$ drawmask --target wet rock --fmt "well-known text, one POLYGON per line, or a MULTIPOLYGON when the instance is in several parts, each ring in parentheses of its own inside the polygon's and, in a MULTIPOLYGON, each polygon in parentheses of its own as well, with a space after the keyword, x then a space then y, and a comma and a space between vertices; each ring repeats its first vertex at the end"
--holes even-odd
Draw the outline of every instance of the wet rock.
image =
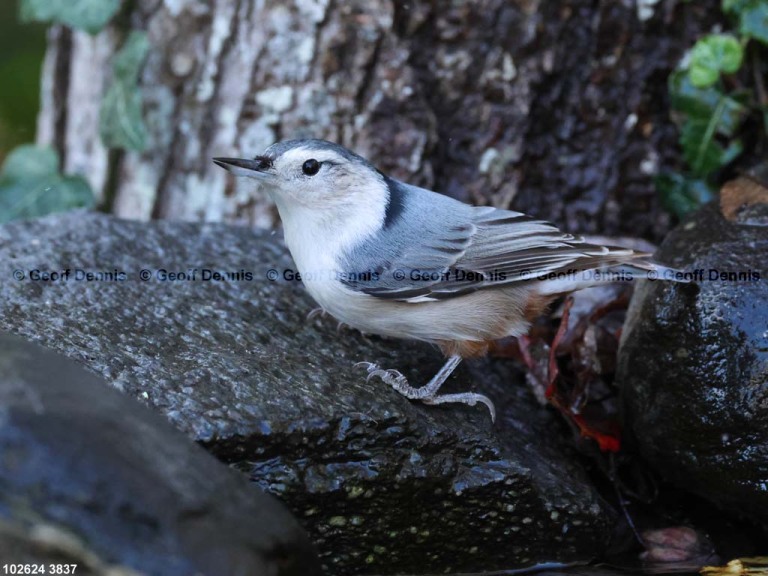
POLYGON ((622 337, 617 380, 621 386, 627 421, 643 454, 665 477, 727 509, 763 519, 768 518, 768 491, 765 484, 768 471, 768 265, 768 226, 756 225, 752 208, 742 213, 742 220, 732 201, 727 211, 735 220, 726 220, 715 203, 704 207, 670 234, 657 255, 660 261, 690 272, 691 284, 656 282, 639 285, 632 302, 622 337))
POLYGON ((62 352, 167 416, 177 427, 287 503, 310 532, 330 573, 337 575, 491 570, 548 561, 585 560, 602 551, 615 518, 561 440, 563 429, 556 415, 536 404, 524 388, 522 376, 502 362, 482 361, 461 369, 447 384, 449 390, 479 389, 496 400, 499 417, 494 427, 485 408, 460 406, 430 407, 408 401, 378 381, 365 382, 366 371, 353 365, 364 360, 400 369, 415 382, 425 382, 443 363, 439 353, 428 345, 365 337, 326 318, 306 319, 314 305, 299 282, 289 280, 293 264, 281 242, 267 233, 220 225, 163 222, 135 223, 95 214, 74 213, 0 227, 0 257, 21 280, 5 279, 0 285, 0 327, 62 352), (35 280, 42 272, 62 272, 58 280, 35 280), (214 272, 228 276, 230 280, 207 280, 214 272))
POLYGON ((319 574, 319 562, 305 532, 283 506, 196 446, 154 412, 108 386, 102 379, 70 360, 19 337, 0 333, 0 555, 4 562, 18 564, 65 564, 79 574, 143 575, 294 575, 319 574))

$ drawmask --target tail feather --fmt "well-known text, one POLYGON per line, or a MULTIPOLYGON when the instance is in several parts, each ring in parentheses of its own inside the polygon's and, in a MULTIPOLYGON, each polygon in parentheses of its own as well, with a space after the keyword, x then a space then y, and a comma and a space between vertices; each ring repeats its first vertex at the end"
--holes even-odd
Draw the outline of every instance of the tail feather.
POLYGON ((606 283, 635 281, 639 279, 672 281, 684 283, 688 282, 681 271, 658 263, 651 259, 652 254, 637 252, 620 248, 610 254, 615 256, 615 260, 605 255, 582 259, 578 261, 579 268, 566 269, 553 274, 549 278, 542 281, 538 287, 538 292, 543 295, 549 295, 560 294, 606 283))

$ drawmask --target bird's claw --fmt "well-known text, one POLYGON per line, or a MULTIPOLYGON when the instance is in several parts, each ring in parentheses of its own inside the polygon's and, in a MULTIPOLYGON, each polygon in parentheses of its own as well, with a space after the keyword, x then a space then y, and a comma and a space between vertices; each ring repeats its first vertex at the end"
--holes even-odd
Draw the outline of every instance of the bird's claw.
POLYGON ((356 368, 361 366, 365 367, 370 373, 373 370, 377 370, 379 366, 374 363, 369 362, 365 361, 361 361, 354 364, 355 369, 356 368))
POLYGON ((422 400, 425 404, 432 405, 447 403, 461 403, 470 406, 474 406, 479 403, 483 404, 488 408, 492 422, 495 423, 496 415, 496 411, 493 402, 485 395, 477 393, 468 392, 464 393, 438 395, 424 398, 422 400))
POLYGON ((311 320, 319 316, 319 317, 323 317, 327 315, 327 313, 322 307, 318 307, 313 309, 308 313, 306 318, 307 320, 311 320))
POLYGON ((379 368, 378 364, 367 362, 360 362, 354 365, 355 367, 364 366, 368 372, 366 379, 367 383, 371 378, 378 377, 387 384, 398 389, 398 386, 407 385, 407 380, 401 373, 396 370, 392 369, 387 370, 379 368))

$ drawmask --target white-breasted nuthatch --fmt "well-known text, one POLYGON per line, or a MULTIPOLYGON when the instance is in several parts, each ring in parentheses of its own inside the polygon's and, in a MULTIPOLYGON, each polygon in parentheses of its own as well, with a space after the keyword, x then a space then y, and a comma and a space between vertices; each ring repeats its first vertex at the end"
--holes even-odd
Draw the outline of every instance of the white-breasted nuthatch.
POLYGON ((408 398, 431 404, 454 402, 470 404, 485 403, 495 418, 492 401, 478 393, 438 394, 438 390, 462 359, 485 355, 492 340, 525 334, 532 322, 558 295, 615 278, 609 274, 594 274, 595 270, 628 264, 630 271, 659 275, 666 268, 640 259, 649 256, 628 249, 587 244, 582 238, 561 232, 553 225, 513 211, 467 205, 449 197, 390 178, 372 166, 367 160, 339 145, 324 140, 304 139, 278 142, 253 159, 215 158, 213 162, 236 175, 256 179, 273 199, 283 223, 285 240, 307 289, 322 308, 343 323, 367 333, 421 340, 436 344, 449 359, 442 368, 424 387, 412 387, 401 373, 368 364, 369 378, 376 375, 408 398))

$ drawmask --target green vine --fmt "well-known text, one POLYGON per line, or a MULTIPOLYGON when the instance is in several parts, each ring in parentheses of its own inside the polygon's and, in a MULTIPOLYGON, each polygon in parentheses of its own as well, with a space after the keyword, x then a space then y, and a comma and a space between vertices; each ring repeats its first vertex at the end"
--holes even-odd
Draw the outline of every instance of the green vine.
POLYGON ((720 171, 740 156, 744 150, 741 134, 748 119, 761 114, 763 136, 768 136, 768 102, 763 84, 762 67, 759 50, 768 43, 768 2, 764 0, 723 0, 722 9, 733 21, 733 32, 710 34, 698 40, 669 78, 668 87, 673 117, 680 130, 680 142, 686 166, 685 171, 661 173, 655 180, 665 208, 680 218, 715 197, 717 188, 716 178, 720 171))

